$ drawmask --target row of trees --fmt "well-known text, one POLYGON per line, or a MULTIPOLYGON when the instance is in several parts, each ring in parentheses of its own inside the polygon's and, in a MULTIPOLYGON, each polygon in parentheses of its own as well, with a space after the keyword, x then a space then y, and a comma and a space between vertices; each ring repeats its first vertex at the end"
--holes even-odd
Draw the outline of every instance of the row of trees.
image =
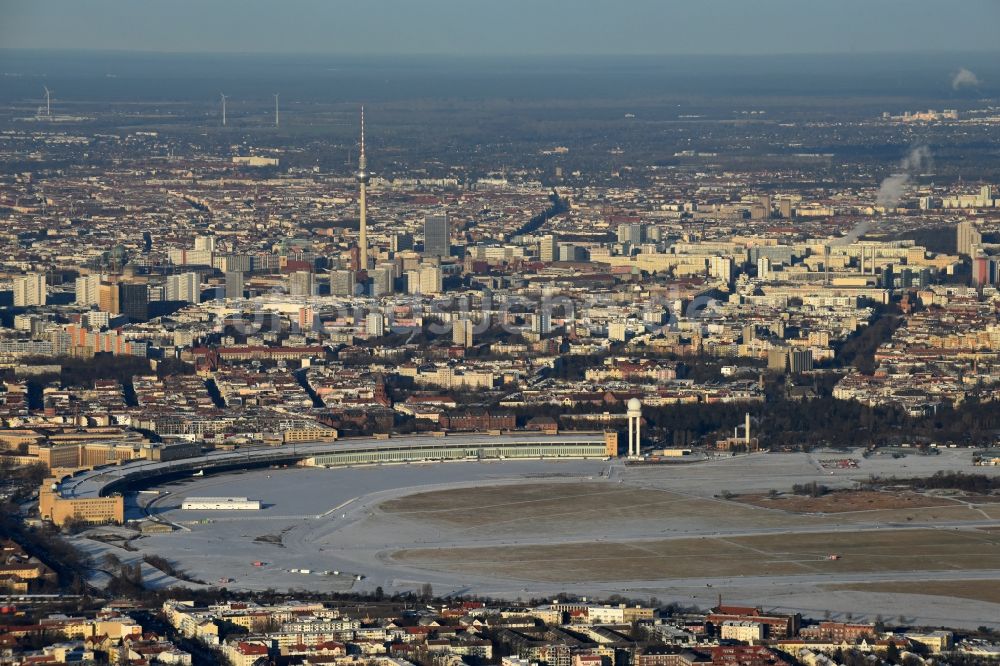
MULTIPOLYGON (((39 409, 43 407, 43 391, 46 385, 55 384, 65 387, 91 387, 96 380, 116 380, 123 386, 126 400, 134 402, 134 393, 132 389, 132 381, 135 376, 154 374, 148 358, 106 353, 99 353, 90 358, 64 357, 28 357, 23 360, 23 365, 57 365, 61 368, 59 372, 35 375, 28 378, 27 383, 28 408, 39 409)), ((159 359, 155 374, 161 378, 179 374, 194 374, 194 366, 178 359, 159 359)), ((15 378, 12 370, 0 375, 4 379, 11 380, 15 378)))
POLYGON ((960 472, 946 471, 939 471, 930 477, 901 479, 892 479, 888 482, 892 485, 907 485, 919 490, 938 489, 957 490, 980 495, 988 495, 1000 489, 1000 477, 993 477, 982 474, 968 474, 960 472))
POLYGON ((856 367, 862 374, 870 375, 874 372, 876 367, 874 355, 881 344, 891 339, 893 334, 904 322, 897 304, 893 303, 877 307, 872 322, 858 332, 850 336, 836 347, 836 355, 832 365, 839 368, 856 367))
POLYGON ((0 506, 0 536, 11 539, 20 544, 26 553, 39 559, 58 574, 58 589, 80 595, 86 591, 85 581, 90 565, 90 559, 85 553, 77 549, 60 535, 57 529, 51 526, 43 527, 30 527, 21 522, 19 505, 4 501, 0 506))
POLYGON ((556 192, 552 192, 549 197, 551 203, 550 207, 533 217, 516 231, 514 235, 523 235, 532 233, 542 227, 548 219, 566 212, 569 208, 568 200, 560 198, 556 192))
MULTIPOLYGON (((898 445, 902 443, 931 444, 991 445, 1000 431, 1000 401, 970 399, 958 407, 943 405, 932 415, 912 417, 898 407, 889 405, 872 407, 853 401, 838 400, 828 395, 806 400, 791 400, 776 390, 765 403, 706 403, 643 407, 646 437, 657 443, 685 446, 710 443, 732 433, 732 427, 743 424, 745 412, 751 413, 753 435, 759 437, 773 449, 807 449, 821 446, 842 447, 898 445)), ((623 411, 623 405, 596 403, 572 406, 542 405, 512 409, 520 424, 535 416, 559 417, 566 415, 623 411)), ((580 427, 593 427, 582 421, 580 427)))
POLYGON ((763 404, 698 405, 646 408, 643 413, 650 424, 649 434, 670 442, 675 431, 688 432, 691 440, 706 441, 729 432, 734 425, 740 424, 746 411, 751 413, 755 432, 773 448, 809 448, 819 446, 884 446, 905 443, 953 443, 965 445, 991 445, 1000 431, 1000 402, 969 400, 957 407, 945 405, 932 415, 912 417, 896 406, 868 406, 852 401, 837 400, 829 396, 809 400, 797 401, 780 398, 763 404))
POLYGON ((803 496, 808 496, 816 498, 825 495, 829 492, 829 488, 826 486, 813 481, 814 482, 803 484, 794 484, 792 487, 792 494, 803 496))

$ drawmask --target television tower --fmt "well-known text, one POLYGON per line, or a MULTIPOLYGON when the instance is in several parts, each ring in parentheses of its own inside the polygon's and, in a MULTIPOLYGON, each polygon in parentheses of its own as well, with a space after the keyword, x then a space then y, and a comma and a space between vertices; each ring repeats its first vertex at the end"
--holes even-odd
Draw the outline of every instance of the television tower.
POLYGON ((226 126, 226 102, 227 98, 225 94, 221 93, 220 92, 221 102, 222 122, 222 126, 226 126))
POLYGON ((368 261, 368 249, 366 207, 366 191, 370 176, 366 169, 367 165, 366 160, 364 134, 364 109, 362 105, 360 116, 360 147, 358 169, 356 176, 360 189, 359 196, 360 218, 359 247, 360 251, 360 270, 367 270, 369 266, 368 261))
POLYGON ((275 108, 274 124, 276 128, 279 127, 279 94, 274 94, 275 108))

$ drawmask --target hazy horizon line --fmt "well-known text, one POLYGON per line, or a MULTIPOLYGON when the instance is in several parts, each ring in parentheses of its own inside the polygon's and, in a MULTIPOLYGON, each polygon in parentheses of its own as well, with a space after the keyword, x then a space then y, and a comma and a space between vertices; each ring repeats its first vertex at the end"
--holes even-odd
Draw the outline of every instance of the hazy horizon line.
POLYGON ((177 50, 98 48, 80 47, 0 47, 0 53, 78 53, 120 55, 140 54, 145 55, 210 56, 285 56, 292 57, 313 56, 383 58, 411 57, 446 58, 490 58, 515 60, 530 58, 609 58, 703 57, 708 58, 758 58, 826 56, 843 57, 900 56, 957 56, 961 55, 978 56, 1000 55, 1000 47, 989 49, 952 50, 947 49, 860 51, 795 51, 764 53, 726 52, 554 52, 488 53, 412 51, 408 52, 358 51, 249 51, 214 50, 183 51, 177 50))

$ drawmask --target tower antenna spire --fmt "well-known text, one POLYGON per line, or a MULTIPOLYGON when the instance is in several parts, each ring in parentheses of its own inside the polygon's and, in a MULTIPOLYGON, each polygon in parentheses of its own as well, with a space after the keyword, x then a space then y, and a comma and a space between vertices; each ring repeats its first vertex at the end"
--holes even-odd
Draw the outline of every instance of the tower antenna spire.
POLYGON ((359 166, 362 170, 366 168, 365 143, 365 132, 364 109, 363 104, 360 109, 360 143, 359 166))
POLYGON ((364 108, 362 104, 360 111, 360 145, 357 178, 359 185, 359 223, 359 269, 366 272, 369 268, 368 261, 368 249, 366 207, 366 191, 370 176, 367 171, 364 134, 364 108))

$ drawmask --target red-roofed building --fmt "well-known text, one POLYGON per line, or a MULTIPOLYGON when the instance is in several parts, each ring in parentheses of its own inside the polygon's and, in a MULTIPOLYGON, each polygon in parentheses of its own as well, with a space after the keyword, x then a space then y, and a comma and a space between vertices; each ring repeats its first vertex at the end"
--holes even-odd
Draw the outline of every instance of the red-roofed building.
POLYGON ((257 666, 268 661, 270 650, 269 646, 265 643, 261 641, 238 641, 233 643, 227 643, 222 646, 223 653, 233 666, 257 666))
POLYGON ((717 646, 710 649, 713 665, 718 666, 793 666, 793 662, 787 660, 776 652, 764 646, 717 646))
POLYGON ((772 616, 764 615, 761 608, 720 605, 711 612, 706 619, 717 628, 725 622, 751 622, 763 625, 765 629, 765 638, 787 638, 797 635, 801 621, 801 615, 776 615, 772 616))
POLYGON ((587 654, 578 654, 573 656, 572 666, 604 666, 604 657, 599 655, 587 654))

